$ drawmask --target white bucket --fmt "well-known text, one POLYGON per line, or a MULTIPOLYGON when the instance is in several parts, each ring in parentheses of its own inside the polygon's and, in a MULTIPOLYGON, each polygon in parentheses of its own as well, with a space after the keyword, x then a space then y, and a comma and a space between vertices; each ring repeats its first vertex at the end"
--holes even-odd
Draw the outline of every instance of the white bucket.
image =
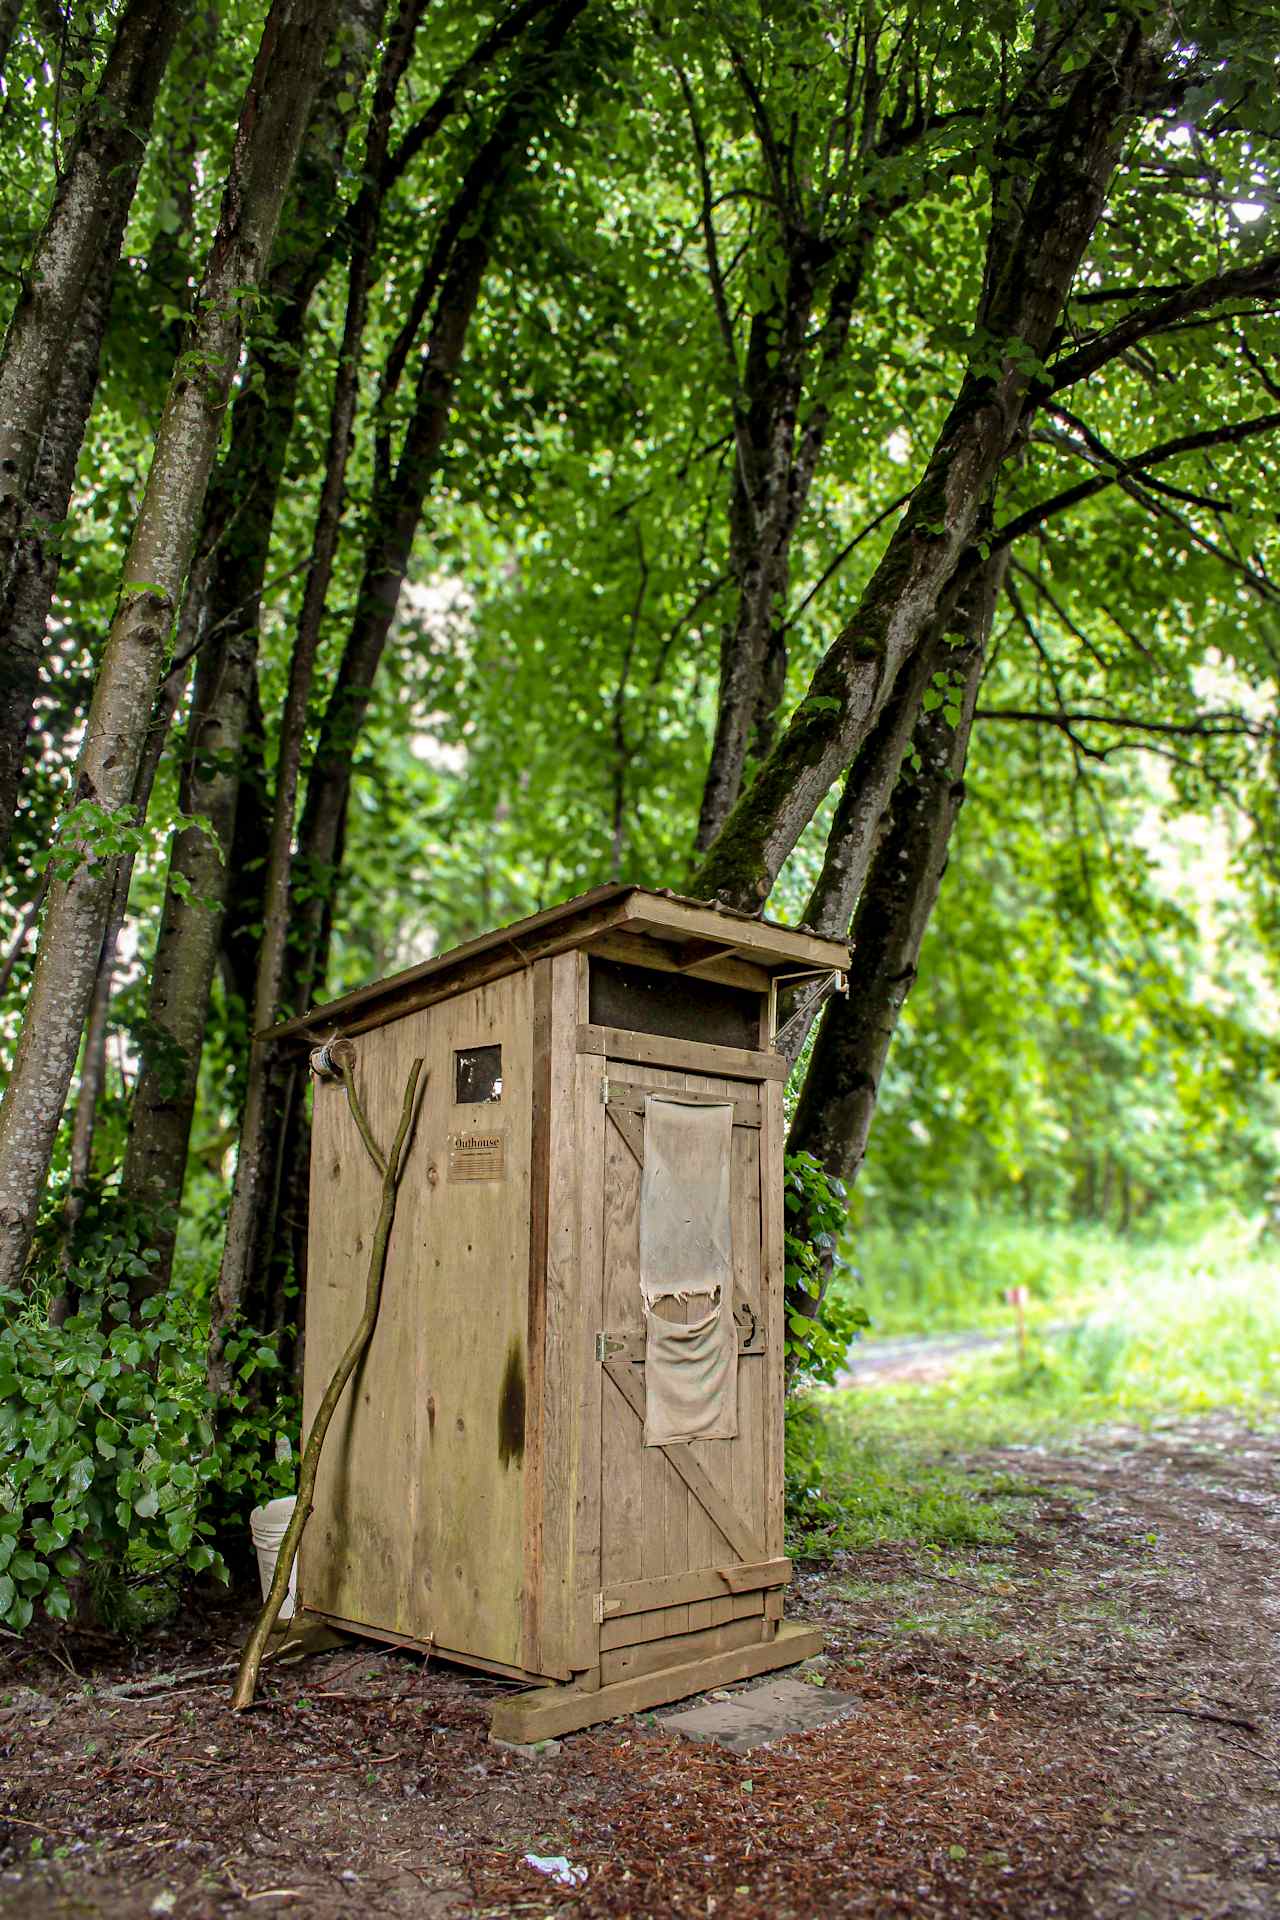
MULTIPOLYGON (((296 1496, 286 1496, 271 1501, 251 1511, 250 1528, 257 1559, 263 1600, 267 1595, 275 1572, 280 1546, 296 1506, 296 1496)), ((292 1617, 295 1609, 297 1564, 296 1556, 291 1570, 288 1591, 280 1609, 279 1618, 284 1621, 292 1617)))

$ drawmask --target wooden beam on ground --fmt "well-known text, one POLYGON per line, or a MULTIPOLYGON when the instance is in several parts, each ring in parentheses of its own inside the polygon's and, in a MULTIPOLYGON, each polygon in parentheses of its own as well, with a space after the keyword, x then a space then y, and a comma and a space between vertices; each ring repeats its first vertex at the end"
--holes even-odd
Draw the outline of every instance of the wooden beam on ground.
POLYGON ((594 1724, 661 1705, 812 1657, 822 1650, 822 1629, 785 1621, 775 1638, 709 1655, 689 1663, 652 1672, 586 1692, 573 1687, 557 1686, 499 1700, 491 1711, 491 1737, 527 1745, 594 1724))

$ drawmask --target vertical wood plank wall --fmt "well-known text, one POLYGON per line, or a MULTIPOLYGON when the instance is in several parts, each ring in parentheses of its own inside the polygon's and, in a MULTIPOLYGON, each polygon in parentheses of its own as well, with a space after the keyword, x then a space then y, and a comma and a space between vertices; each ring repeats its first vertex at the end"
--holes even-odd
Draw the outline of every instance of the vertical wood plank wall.
POLYGON ((535 963, 532 969, 533 1039, 532 1201, 528 1323, 529 1385, 525 1466, 537 1465, 526 1481, 522 1660, 527 1671, 567 1677, 572 1670, 574 1633, 575 1485, 582 1421, 578 1270, 578 1212, 581 1160, 576 1089, 576 1034, 579 1017, 579 956, 572 952, 535 963))
MULTIPOLYGON (((781 1136, 761 1128, 735 1126, 732 1138, 731 1199, 735 1296, 746 1303, 767 1331, 767 1352, 738 1361, 738 1438, 693 1443, 690 1454, 761 1542, 773 1539, 768 1476, 774 1451, 770 1430, 774 1399, 781 1406, 781 1265, 763 1258, 762 1171, 781 1136)), ((600 1411, 601 1536, 600 1587, 609 1588, 710 1567, 731 1567, 740 1558, 659 1448, 644 1447, 637 1415, 606 1381, 600 1411)), ((732 1594, 654 1609, 603 1626, 601 1678, 605 1684, 695 1656, 714 1632, 720 1646, 759 1640, 772 1605, 760 1591, 732 1594)), ((602 1330, 615 1339, 638 1342, 644 1334, 637 1259, 640 1168, 618 1128, 604 1127, 601 1208, 602 1330)), ((644 1091, 665 1089, 751 1101, 768 1097, 758 1083, 611 1058, 603 1063, 609 1085, 644 1091)))
MULTIPOLYGON (((532 979, 525 970, 359 1036, 356 1078, 376 1139, 390 1140, 411 1059, 424 1055, 428 1077, 398 1202, 379 1323, 369 1355, 344 1396, 327 1445, 301 1563, 303 1603, 328 1614, 516 1668, 524 1667, 525 1496, 530 1368, 528 1343, 533 1085, 532 979), (454 1049, 496 1043, 503 1047, 501 1101, 458 1105, 454 1100, 454 1049), (503 1134, 503 1178, 471 1181, 450 1179, 448 1137, 460 1131, 503 1134)), ((316 1086, 304 1418, 308 1421, 360 1310, 379 1184, 351 1122, 340 1085, 316 1086)))
MULTIPOLYGON (((785 1123, 782 1082, 774 1080, 762 1084, 761 1177, 762 1295, 766 1342, 768 1350, 761 1417, 763 1432, 764 1541, 768 1557, 782 1556, 785 1543, 785 1385, 784 1362, 785 1319, 784 1170, 785 1123)), ((766 1595, 765 1614, 775 1630, 784 1610, 781 1591, 766 1595)))

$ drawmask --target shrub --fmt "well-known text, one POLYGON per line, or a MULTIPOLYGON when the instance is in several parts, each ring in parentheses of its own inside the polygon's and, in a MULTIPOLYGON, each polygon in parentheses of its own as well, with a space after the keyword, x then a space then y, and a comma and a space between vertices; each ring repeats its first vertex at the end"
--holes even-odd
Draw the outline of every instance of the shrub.
POLYGON ((851 1296, 860 1276, 839 1254, 839 1238, 848 1224, 845 1183, 827 1174, 813 1155, 803 1152, 785 1156, 784 1223, 786 1312, 785 1361, 789 1383, 807 1379, 831 1385, 844 1362, 852 1339, 870 1323, 865 1309, 851 1296))
POLYGON ((0 1293, 0 1622, 21 1633, 39 1608, 54 1621, 89 1612, 109 1627, 129 1629, 173 1606, 180 1579, 205 1572, 227 1579, 216 1530, 233 1508, 241 1525, 245 1506, 292 1485, 292 1465, 280 1457, 279 1440, 296 1418, 296 1403, 287 1397, 265 1411, 251 1385, 256 1375, 279 1366, 273 1342, 239 1332, 227 1348, 236 1374, 231 1400, 215 1422, 205 1379, 208 1290, 178 1285, 130 1314, 129 1285, 145 1277, 152 1258, 146 1228, 115 1196, 98 1194, 87 1207, 73 1242, 76 1311, 61 1325, 49 1325, 48 1295, 63 1279, 59 1252, 52 1234, 37 1241, 30 1294, 0 1293))
POLYGON ((222 1570, 208 1523, 200 1517, 208 1482, 220 1472, 202 1376, 190 1357, 204 1351, 180 1302, 160 1298, 147 1303, 138 1325, 130 1323, 126 1281, 119 1280, 81 1298, 79 1310, 60 1327, 50 1327, 35 1304, 13 1294, 0 1296, 8 1318, 0 1333, 0 1450, 6 1462, 0 1480, 0 1619, 19 1632, 29 1624, 37 1603, 53 1620, 70 1617, 76 1584, 102 1591, 123 1573, 154 1582, 181 1570, 222 1570))

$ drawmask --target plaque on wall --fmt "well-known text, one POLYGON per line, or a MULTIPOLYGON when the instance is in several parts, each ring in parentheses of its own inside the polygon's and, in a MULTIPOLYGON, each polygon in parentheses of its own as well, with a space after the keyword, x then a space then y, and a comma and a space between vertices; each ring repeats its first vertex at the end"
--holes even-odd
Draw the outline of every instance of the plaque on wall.
POLYGON ((449 1134, 448 1177, 449 1181, 481 1181, 505 1178, 505 1134, 499 1131, 449 1134))

